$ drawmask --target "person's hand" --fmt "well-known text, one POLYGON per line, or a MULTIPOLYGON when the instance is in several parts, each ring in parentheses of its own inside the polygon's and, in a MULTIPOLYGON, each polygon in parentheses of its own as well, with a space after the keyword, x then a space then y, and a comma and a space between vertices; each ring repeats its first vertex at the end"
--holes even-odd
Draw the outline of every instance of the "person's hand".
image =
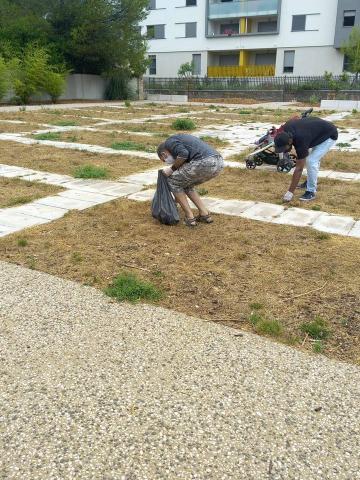
POLYGON ((171 167, 166 167, 162 169, 162 171, 166 177, 168 177, 172 175, 173 171, 171 167))
POLYGON ((292 200, 294 196, 293 192, 287 191, 284 196, 283 199, 283 201, 288 202, 292 201, 292 200))

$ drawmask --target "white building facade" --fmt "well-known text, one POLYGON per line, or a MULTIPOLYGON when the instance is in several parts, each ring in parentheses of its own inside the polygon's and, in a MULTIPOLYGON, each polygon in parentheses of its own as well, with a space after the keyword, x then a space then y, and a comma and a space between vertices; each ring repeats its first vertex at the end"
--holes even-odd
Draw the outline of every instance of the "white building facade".
POLYGON ((165 77, 176 77, 180 65, 189 62, 193 62, 194 74, 201 76, 271 76, 275 75, 314 76, 323 75, 325 71, 340 75, 344 69, 344 57, 336 43, 336 38, 346 39, 353 26, 360 24, 360 0, 164 0, 149 0, 149 15, 141 25, 142 33, 148 37, 148 52, 151 64, 146 76, 165 77))

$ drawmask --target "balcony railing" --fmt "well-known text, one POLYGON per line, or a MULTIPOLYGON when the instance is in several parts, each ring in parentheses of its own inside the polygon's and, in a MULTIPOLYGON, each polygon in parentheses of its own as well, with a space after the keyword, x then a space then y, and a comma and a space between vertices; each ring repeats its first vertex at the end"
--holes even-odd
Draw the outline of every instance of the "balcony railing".
POLYGON ((219 0, 209 0, 209 19, 227 18, 248 17, 275 15, 278 15, 278 6, 279 0, 234 0, 231 2, 222 2, 219 0))
POLYGON ((275 75, 275 65, 248 65, 244 66, 208 66, 208 77, 218 77, 222 78, 229 77, 266 77, 275 75))

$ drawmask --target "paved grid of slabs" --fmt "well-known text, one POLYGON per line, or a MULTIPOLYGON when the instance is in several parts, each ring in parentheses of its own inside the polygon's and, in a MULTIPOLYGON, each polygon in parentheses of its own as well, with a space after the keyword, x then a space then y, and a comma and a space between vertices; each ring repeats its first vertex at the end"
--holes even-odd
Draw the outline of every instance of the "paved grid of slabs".
MULTIPOLYGON (((155 190, 143 188, 156 183, 157 177, 157 169, 153 169, 121 178, 117 181, 93 180, 76 179, 70 176, 50 173, 19 167, 0 164, 0 177, 15 178, 60 186, 65 190, 56 195, 45 197, 24 205, 0 210, 0 237, 34 226, 50 222, 62 217, 70 210, 82 210, 123 197, 138 201, 148 201, 152 199, 155 190)), ((320 231, 341 235, 360 238, 360 222, 351 217, 331 214, 320 211, 314 211, 262 202, 219 199, 221 198, 203 198, 211 212, 277 224, 301 227, 310 227, 320 231)), ((230 126, 211 126, 198 132, 197 135, 219 136, 229 141, 230 146, 221 151, 225 158, 249 148, 256 137, 263 133, 269 126, 262 123, 251 123, 253 124, 230 126)), ((13 134, 1 133, 0 140, 9 140, 27 144, 42 144, 58 148, 82 150, 106 154, 129 154, 129 151, 120 151, 109 148, 93 145, 51 141, 41 141, 28 138, 29 132, 13 134)), ((41 132, 58 131, 85 130, 96 131, 98 126, 112 124, 120 124, 126 121, 109 119, 98 119, 99 123, 92 127, 52 127, 45 124, 41 132)), ((360 173, 323 170, 318 173, 320 177, 343 181, 360 182, 360 173)), ((360 131, 349 128, 345 133, 340 133, 339 142, 351 144, 348 150, 360 150, 360 131)), ((186 116, 200 112, 191 112, 184 114, 155 115, 148 118, 155 120, 186 116)), ((130 152, 136 156, 157 160, 156 154, 142 152, 130 152)), ((339 120, 349 114, 345 112, 329 116, 327 120, 339 120)), ((228 167, 245 168, 244 163, 225 161, 228 167)), ((147 119, 132 119, 125 122, 139 123, 147 119)), ((270 168, 264 165, 264 169, 270 168)))

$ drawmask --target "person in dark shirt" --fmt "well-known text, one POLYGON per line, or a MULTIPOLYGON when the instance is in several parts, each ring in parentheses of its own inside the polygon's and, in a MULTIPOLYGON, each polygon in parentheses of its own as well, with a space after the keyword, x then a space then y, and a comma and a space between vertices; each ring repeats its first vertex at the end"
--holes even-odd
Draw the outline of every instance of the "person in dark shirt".
POLYGON ((283 200, 288 202, 292 200, 296 188, 305 188, 305 192, 299 199, 303 201, 309 201, 314 199, 316 195, 318 175, 321 160, 324 156, 333 146, 338 138, 338 132, 336 126, 331 123, 316 117, 308 117, 299 119, 293 119, 287 122, 283 128, 284 131, 276 136, 274 140, 276 153, 280 153, 289 152, 294 147, 298 158, 289 189, 284 196, 283 200), (307 171, 307 179, 303 184, 298 185, 306 162, 307 171))
POLYGON ((194 186, 198 185, 205 182, 218 175, 224 169, 224 161, 220 154, 210 146, 196 137, 188 134, 178 134, 170 137, 163 143, 159 145, 157 152, 160 159, 168 165, 162 170, 167 177, 170 188, 174 195, 176 200, 185 212, 185 224, 190 227, 196 226, 197 222, 212 223, 213 221, 204 203, 197 192, 194 190, 194 186), (195 204, 199 211, 199 215, 195 218, 190 207, 187 197, 195 204))

